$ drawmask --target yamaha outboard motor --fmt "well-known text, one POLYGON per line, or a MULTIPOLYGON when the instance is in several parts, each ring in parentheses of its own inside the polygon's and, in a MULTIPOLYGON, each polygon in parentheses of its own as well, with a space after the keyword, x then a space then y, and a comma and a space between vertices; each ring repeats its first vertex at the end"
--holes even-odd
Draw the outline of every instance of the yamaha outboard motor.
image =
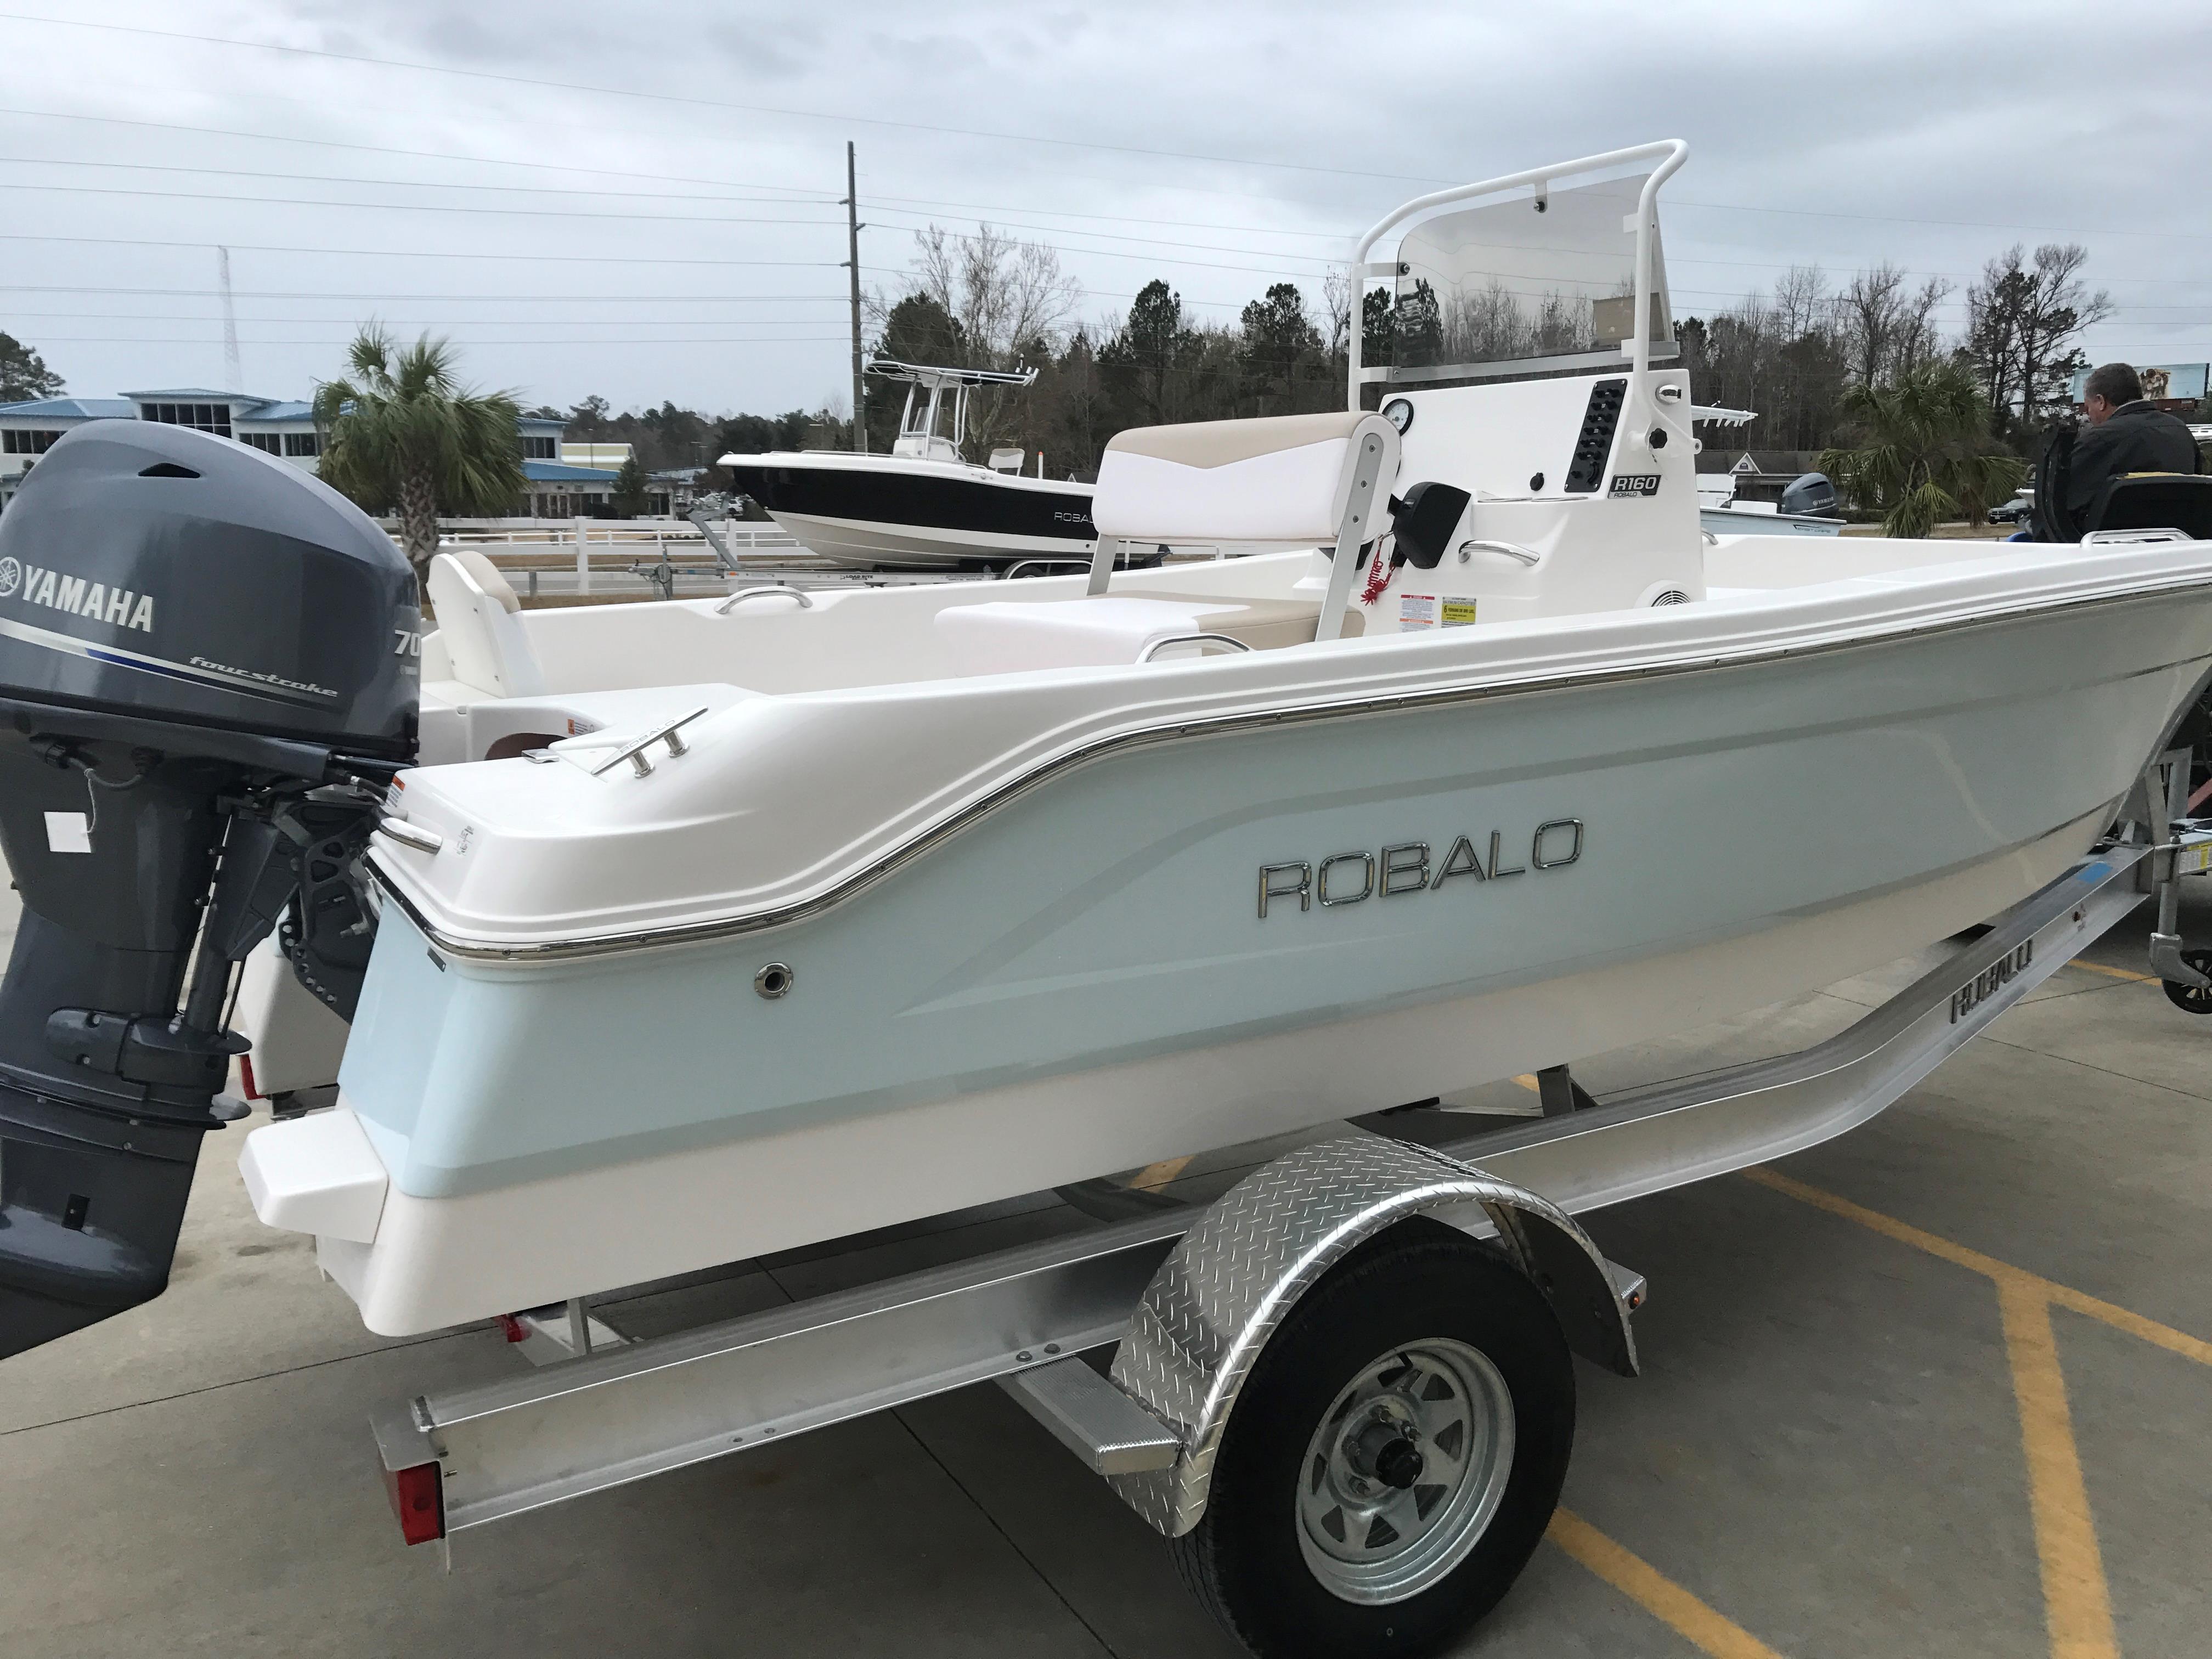
POLYGON ((415 579, 392 541, 348 501, 295 468, 229 439, 156 423, 107 419, 72 430, 41 459, 0 520, 0 842, 24 907, 0 996, 0 1357, 22 1351, 149 1300, 165 1288, 202 1134, 237 1112, 216 1098, 242 1041, 224 1028, 236 963, 277 925, 304 979, 327 957, 341 984, 367 925, 343 876, 371 828, 383 785, 413 753, 419 688, 415 579))
POLYGON ((1834 514, 1838 505, 1838 493, 1832 481, 1824 473, 1810 472, 1797 477, 1783 492, 1778 507, 1780 513, 1817 516, 1834 514))

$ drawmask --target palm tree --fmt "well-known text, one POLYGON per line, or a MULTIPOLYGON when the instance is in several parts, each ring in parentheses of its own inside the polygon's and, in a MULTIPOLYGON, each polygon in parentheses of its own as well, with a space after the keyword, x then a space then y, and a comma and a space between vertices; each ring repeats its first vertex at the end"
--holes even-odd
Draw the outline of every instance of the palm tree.
POLYGON ((2006 499, 2027 480, 2027 465, 1990 437, 1990 409, 1970 369, 1948 362, 1903 374, 1889 385, 1856 384, 1844 392, 1840 409, 1858 441, 1856 447, 1830 448, 1820 456, 1820 466, 1856 501, 1882 510, 1884 532, 1898 538, 1927 537, 1937 522, 1956 517, 1981 523, 1991 504, 2006 499))
POLYGON ((400 346, 374 320, 362 327, 349 349, 349 377, 317 385, 313 413, 321 438, 320 477, 365 507, 397 507, 404 550, 421 580, 437 550, 439 514, 494 516, 511 512, 526 489, 516 400, 507 392, 479 393, 459 385, 454 354, 449 342, 423 334, 413 346, 400 346))

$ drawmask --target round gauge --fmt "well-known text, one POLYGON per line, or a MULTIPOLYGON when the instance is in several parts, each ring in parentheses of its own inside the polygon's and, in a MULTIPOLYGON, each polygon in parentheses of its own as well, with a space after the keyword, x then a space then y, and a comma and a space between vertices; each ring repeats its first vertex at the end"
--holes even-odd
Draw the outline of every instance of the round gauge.
POLYGON ((1390 399, 1382 406, 1380 412, 1401 435, 1408 430, 1413 420, 1414 408, 1409 399, 1401 397, 1390 399))

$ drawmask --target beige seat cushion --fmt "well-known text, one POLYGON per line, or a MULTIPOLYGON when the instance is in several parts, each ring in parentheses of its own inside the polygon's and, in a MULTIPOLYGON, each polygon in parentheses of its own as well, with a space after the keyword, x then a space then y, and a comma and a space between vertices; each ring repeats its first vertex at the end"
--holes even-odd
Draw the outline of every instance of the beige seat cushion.
POLYGON ((1386 489, 1397 474, 1401 441, 1395 429, 1376 415, 1346 412, 1132 428, 1114 435, 1102 453, 1091 508, 1101 538, 1169 543, 1276 542, 1318 545, 1334 540, 1344 519, 1359 454, 1370 444, 1379 450, 1378 485, 1386 489))
POLYGON ((484 556, 470 548, 443 550, 430 561, 426 583, 452 678, 495 697, 525 697, 543 695, 546 681, 521 617, 519 600, 509 585, 484 556))
MULTIPOLYGON (((1116 597, 1165 600, 1206 608, 1194 630, 1218 633, 1235 638, 1257 650, 1311 642, 1316 636, 1320 610, 1319 601, 1253 599, 1143 590, 1116 590, 1116 597)), ((1364 617, 1355 609, 1347 614, 1342 636, 1356 637, 1363 631, 1364 617)))
MULTIPOLYGON (((1176 636, 1199 634, 1226 635, 1256 651, 1310 642, 1316 637, 1319 603, 1137 591, 1058 600, 993 602, 949 607, 937 614, 935 627, 966 674, 986 674, 1074 666, 1117 666, 1138 662, 1148 648, 1176 636)), ((1203 647, 1171 647, 1159 660, 1205 654, 1203 647)), ((1348 618, 1347 634, 1357 633, 1358 617, 1348 618)))
POLYGON ((441 549, 443 556, 453 559, 464 568, 481 589, 510 615, 520 613, 521 607, 519 597, 502 573, 485 554, 472 547, 459 545, 441 549))

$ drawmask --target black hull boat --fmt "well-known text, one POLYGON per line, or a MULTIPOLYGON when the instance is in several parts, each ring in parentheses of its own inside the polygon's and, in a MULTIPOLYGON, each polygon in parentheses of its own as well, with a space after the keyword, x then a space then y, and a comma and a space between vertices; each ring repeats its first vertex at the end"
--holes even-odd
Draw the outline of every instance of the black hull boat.
POLYGON ((1024 450, 995 448, 987 468, 964 459, 969 395, 978 388, 1028 386, 1036 373, 924 367, 878 357, 867 365, 869 377, 907 387, 898 435, 888 457, 836 451, 722 456, 735 489, 756 500, 785 531, 817 556, 838 564, 878 569, 1002 569, 1036 559, 1086 564, 1096 538, 1090 485, 1044 479, 1040 455, 1036 477, 1023 477, 1024 450))
POLYGON ((755 500, 782 528, 817 555, 841 564, 891 568, 998 568, 1038 557, 1086 563, 1097 533, 1091 516, 1091 489, 1086 485, 1018 477, 955 461, 834 453, 778 453, 724 457, 734 489, 755 500))

